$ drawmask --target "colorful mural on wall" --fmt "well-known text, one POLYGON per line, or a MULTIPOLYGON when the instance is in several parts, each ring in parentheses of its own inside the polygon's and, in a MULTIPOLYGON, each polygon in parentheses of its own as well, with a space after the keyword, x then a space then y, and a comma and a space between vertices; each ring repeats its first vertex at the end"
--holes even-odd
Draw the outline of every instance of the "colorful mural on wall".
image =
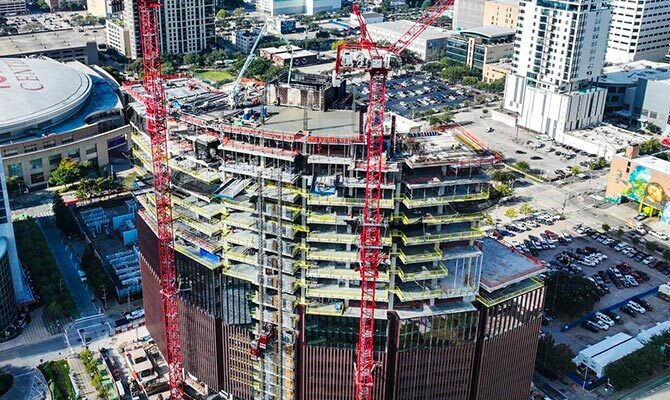
POLYGON ((630 173, 628 181, 630 185, 621 195, 624 196, 636 202, 640 203, 640 211, 645 206, 649 206, 661 212, 660 221, 666 223, 670 223, 670 190, 666 190, 659 182, 651 181, 652 175, 650 170, 643 166, 636 166, 634 170, 630 173))

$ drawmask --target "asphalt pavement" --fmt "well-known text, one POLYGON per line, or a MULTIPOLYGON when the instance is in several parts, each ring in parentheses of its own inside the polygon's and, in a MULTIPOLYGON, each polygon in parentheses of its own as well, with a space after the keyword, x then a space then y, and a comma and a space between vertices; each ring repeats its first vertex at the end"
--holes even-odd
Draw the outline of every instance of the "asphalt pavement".
POLYGON ((93 296, 87 284, 81 281, 78 272, 78 260, 66 242, 60 231, 56 226, 52 218, 38 218, 38 225, 43 233, 60 271, 66 285, 74 300, 79 316, 84 317, 100 313, 92 301, 93 296))

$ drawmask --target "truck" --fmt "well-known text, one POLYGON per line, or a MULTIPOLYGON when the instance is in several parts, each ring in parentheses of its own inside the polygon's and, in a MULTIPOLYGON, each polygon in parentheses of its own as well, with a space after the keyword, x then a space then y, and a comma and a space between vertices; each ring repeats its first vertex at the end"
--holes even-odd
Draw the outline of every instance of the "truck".
POLYGON ((87 278, 85 272, 81 270, 78 270, 78 274, 80 279, 82 282, 86 282, 87 278))
POLYGON ((628 226, 638 232, 638 233, 642 235, 646 235, 647 231, 643 223, 635 220, 633 219, 627 219, 625 222, 627 226, 628 226))
POLYGON ((670 282, 668 282, 668 283, 660 285, 659 288, 657 295, 660 299, 667 301, 670 301, 670 282))

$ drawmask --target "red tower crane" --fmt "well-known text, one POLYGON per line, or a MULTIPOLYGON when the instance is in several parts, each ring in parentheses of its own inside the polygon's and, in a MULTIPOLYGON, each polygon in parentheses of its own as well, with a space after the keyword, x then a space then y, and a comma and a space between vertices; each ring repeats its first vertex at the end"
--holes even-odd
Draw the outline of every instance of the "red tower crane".
POLYGON ((355 376, 356 400, 370 400, 372 396, 374 357, 374 333, 375 293, 379 264, 382 258, 382 221, 380 207, 382 192, 381 188, 384 165, 383 155, 384 117, 386 98, 386 82, 389 71, 399 66, 401 53, 445 11, 455 0, 437 0, 435 4, 426 10, 404 34, 394 43, 388 46, 376 44, 370 36, 357 4, 353 4, 353 11, 358 19, 361 35, 357 42, 341 44, 338 48, 335 72, 336 76, 343 70, 361 70, 369 72, 369 99, 365 129, 366 157, 366 181, 360 240, 360 264, 361 290, 359 335, 355 376))
POLYGON ((182 400, 183 394, 182 356, 180 326, 178 308, 178 280, 175 263, 174 240, 170 186, 171 176, 168 160, 165 92, 161 66, 160 35, 158 25, 158 17, 161 5, 157 0, 139 0, 138 4, 144 77, 143 84, 145 90, 144 101, 146 108, 146 130, 150 137, 157 226, 158 252, 162 301, 164 316, 164 325, 166 348, 165 358, 168 365, 168 382, 171 400, 182 400))

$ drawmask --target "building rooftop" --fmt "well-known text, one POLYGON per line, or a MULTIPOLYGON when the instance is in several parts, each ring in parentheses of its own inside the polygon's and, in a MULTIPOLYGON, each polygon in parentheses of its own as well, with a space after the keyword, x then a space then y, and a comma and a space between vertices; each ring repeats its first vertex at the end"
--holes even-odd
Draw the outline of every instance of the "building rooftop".
MULTIPOLYGON (((259 49, 263 52, 265 52, 269 54, 275 54, 288 52, 290 51, 289 46, 283 45, 284 46, 274 47, 270 47, 259 49)), ((298 46, 292 45, 290 47, 294 52, 302 49, 298 46)))
POLYGON ((545 270, 545 267, 538 261, 533 260, 498 241, 487 237, 483 239, 483 250, 484 254, 482 268, 481 282, 480 284, 483 289, 490 293, 504 288, 515 283, 520 282, 536 275, 545 270))
POLYGON ((660 158, 656 157, 652 155, 646 155, 648 156, 643 156, 633 159, 632 163, 648 168, 648 169, 661 172, 663 174, 670 174, 670 162, 664 160, 660 158))
POLYGON ((577 364, 584 364, 596 373, 599 378, 604 376, 604 371, 606 366, 643 347, 642 343, 636 339, 625 333, 621 332, 607 338, 599 342, 580 351, 573 361, 577 364))
POLYGON ((275 53, 274 55, 282 59, 290 59, 291 57, 295 58, 316 56, 318 54, 314 52, 309 50, 297 50, 299 51, 294 51, 292 55, 290 52, 285 52, 275 53))
POLYGON ((84 35, 85 34, 72 29, 64 29, 66 30, 49 31, 45 32, 31 33, 0 37, 0 54, 4 57, 18 56, 24 54, 31 54, 49 50, 83 47, 90 42, 95 42, 95 40, 84 35))
MULTIPOLYGON (((407 20, 398 20, 396 21, 390 21, 369 25, 368 29, 373 36, 375 32, 383 32, 388 35, 395 36, 399 36, 414 26, 415 22, 407 20)), ((446 38, 454 35, 455 33, 435 27, 429 26, 425 31, 418 36, 418 39, 425 40, 429 40, 446 38)))
POLYGON ((493 39, 506 37, 515 35, 515 30, 506 27, 491 25, 485 26, 463 30, 458 31, 460 34, 466 36, 474 36, 483 38, 488 39, 493 39))
POLYGON ((270 130, 275 130, 289 132, 297 132, 303 129, 305 115, 307 122, 307 128, 311 136, 326 136, 346 138, 357 138, 360 136, 359 127, 359 114, 355 112, 347 110, 318 111, 310 110, 306 110, 294 107, 269 107, 269 112, 270 116, 263 127, 270 130))
MULTIPOLYGON (((602 150, 607 149, 612 154, 630 144, 635 143, 639 143, 648 139, 648 136, 632 131, 625 129, 619 128, 613 125, 608 124, 604 124, 594 128, 571 131, 565 134, 566 138, 564 142, 569 144, 569 137, 571 136, 588 142, 597 143, 602 150)), ((603 153, 600 150, 599 154, 603 153)))
POLYGON ((90 67, 78 62, 61 63, 48 59, 27 59, 9 58, 0 60, 0 74, 7 78, 5 85, 10 87, 4 91, 9 94, 0 98, 0 133, 11 132, 11 136, 4 140, 13 142, 33 139, 38 135, 64 133, 87 125, 88 118, 93 114, 114 109, 121 110, 121 103, 114 83, 106 79, 94 67, 90 67))
POLYGON ((605 67, 602 74, 598 80, 598 84, 611 85, 635 85, 638 79, 663 80, 670 79, 670 64, 642 60, 633 62, 617 65, 605 67))

